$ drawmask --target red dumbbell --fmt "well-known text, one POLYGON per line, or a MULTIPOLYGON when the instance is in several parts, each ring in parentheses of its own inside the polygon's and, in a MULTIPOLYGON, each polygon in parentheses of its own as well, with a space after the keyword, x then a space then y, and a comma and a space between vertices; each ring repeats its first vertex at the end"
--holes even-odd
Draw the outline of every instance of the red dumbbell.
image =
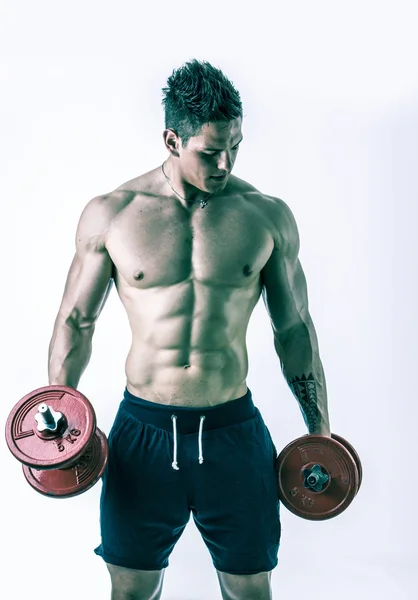
POLYGON ((42 494, 53 497, 69 497, 78 495, 90 489, 101 477, 107 464, 108 448, 106 435, 96 427, 96 419, 94 410, 88 399, 78 391, 67 386, 54 385, 37 389, 24 396, 13 408, 7 420, 5 431, 7 444, 11 452, 22 465, 25 478, 34 489, 42 494))
POLYGON ((324 520, 332 518, 340 514, 349 506, 358 492, 362 479, 362 467, 360 459, 354 448, 342 437, 332 434, 331 438, 317 435, 305 435, 295 440, 286 446, 279 455, 276 461, 276 469, 279 487, 279 498, 286 507, 297 516, 310 520, 324 520))

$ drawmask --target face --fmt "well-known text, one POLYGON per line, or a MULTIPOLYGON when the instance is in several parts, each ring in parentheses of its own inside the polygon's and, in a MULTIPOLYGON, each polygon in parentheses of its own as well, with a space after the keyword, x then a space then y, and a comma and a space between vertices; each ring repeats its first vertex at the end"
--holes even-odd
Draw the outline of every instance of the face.
POLYGON ((241 130, 242 119, 238 118, 227 122, 215 122, 204 125, 200 133, 189 140, 185 149, 180 143, 178 164, 182 179, 198 189, 212 193, 218 192, 225 188, 230 174, 232 170, 238 153, 239 145, 243 138, 241 130))

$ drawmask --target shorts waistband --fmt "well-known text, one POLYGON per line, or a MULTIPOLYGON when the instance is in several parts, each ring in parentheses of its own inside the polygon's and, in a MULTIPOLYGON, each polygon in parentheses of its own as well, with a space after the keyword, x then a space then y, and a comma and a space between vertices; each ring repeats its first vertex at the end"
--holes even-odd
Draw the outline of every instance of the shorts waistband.
POLYGON ((213 406, 207 407, 190 407, 166 405, 146 400, 131 394, 126 388, 121 406, 129 413, 142 421, 173 432, 173 423, 172 416, 176 416, 177 431, 184 434, 196 432, 199 428, 201 417, 204 417, 204 429, 209 430, 245 421, 255 416, 257 410, 253 402, 251 390, 247 387, 247 393, 242 397, 213 406))

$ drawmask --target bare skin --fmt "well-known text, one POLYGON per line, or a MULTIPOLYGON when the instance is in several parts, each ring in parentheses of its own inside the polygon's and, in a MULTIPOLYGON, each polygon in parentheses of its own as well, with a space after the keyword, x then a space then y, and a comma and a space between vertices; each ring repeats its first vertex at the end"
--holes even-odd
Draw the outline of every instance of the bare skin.
MULTIPOLYGON (((240 118, 226 124, 212 123, 204 127, 201 134, 191 139, 185 150, 173 131, 165 130, 164 141, 170 157, 163 166, 170 185, 159 167, 121 186, 111 193, 91 199, 82 213, 76 233, 76 253, 69 272, 61 306, 56 320, 49 353, 49 384, 61 383, 76 388, 91 355, 91 345, 95 324, 113 284, 126 310, 132 331, 132 343, 126 362, 126 385, 130 392, 147 400, 163 404, 189 406, 213 406, 245 395, 248 369, 246 334, 251 314, 262 293, 272 323, 276 349, 282 361, 295 336, 290 333, 310 329, 310 346, 316 348, 315 332, 309 314, 305 279, 298 257, 299 241, 293 217, 285 202, 261 193, 248 183, 230 174, 242 136, 240 118), (228 174, 224 181, 214 180, 213 175, 228 174), (204 209, 197 204, 210 193, 204 209)), ((161 595, 164 571, 138 571, 107 565, 112 579, 112 600, 142 599, 157 600, 161 595)), ((231 575, 217 571, 223 600, 267 600, 271 598, 270 571, 252 575, 231 575)), ((325 392, 315 424, 315 432, 330 435, 325 392)), ((301 375, 298 364, 294 371, 289 367, 288 378, 301 375)), ((308 362, 306 367, 319 374, 319 365, 308 362)))

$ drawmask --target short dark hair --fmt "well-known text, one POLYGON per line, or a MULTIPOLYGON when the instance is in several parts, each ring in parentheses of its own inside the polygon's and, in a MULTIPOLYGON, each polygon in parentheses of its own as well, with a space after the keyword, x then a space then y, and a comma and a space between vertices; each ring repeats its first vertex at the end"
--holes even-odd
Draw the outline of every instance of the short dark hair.
POLYGON ((165 110, 165 128, 173 130, 181 140, 183 147, 187 145, 190 138, 198 134, 204 125, 210 122, 229 121, 241 117, 243 113, 240 95, 230 80, 217 68, 205 61, 200 61, 193 59, 174 71, 167 81, 167 86, 162 90, 164 95, 162 103, 165 110))

